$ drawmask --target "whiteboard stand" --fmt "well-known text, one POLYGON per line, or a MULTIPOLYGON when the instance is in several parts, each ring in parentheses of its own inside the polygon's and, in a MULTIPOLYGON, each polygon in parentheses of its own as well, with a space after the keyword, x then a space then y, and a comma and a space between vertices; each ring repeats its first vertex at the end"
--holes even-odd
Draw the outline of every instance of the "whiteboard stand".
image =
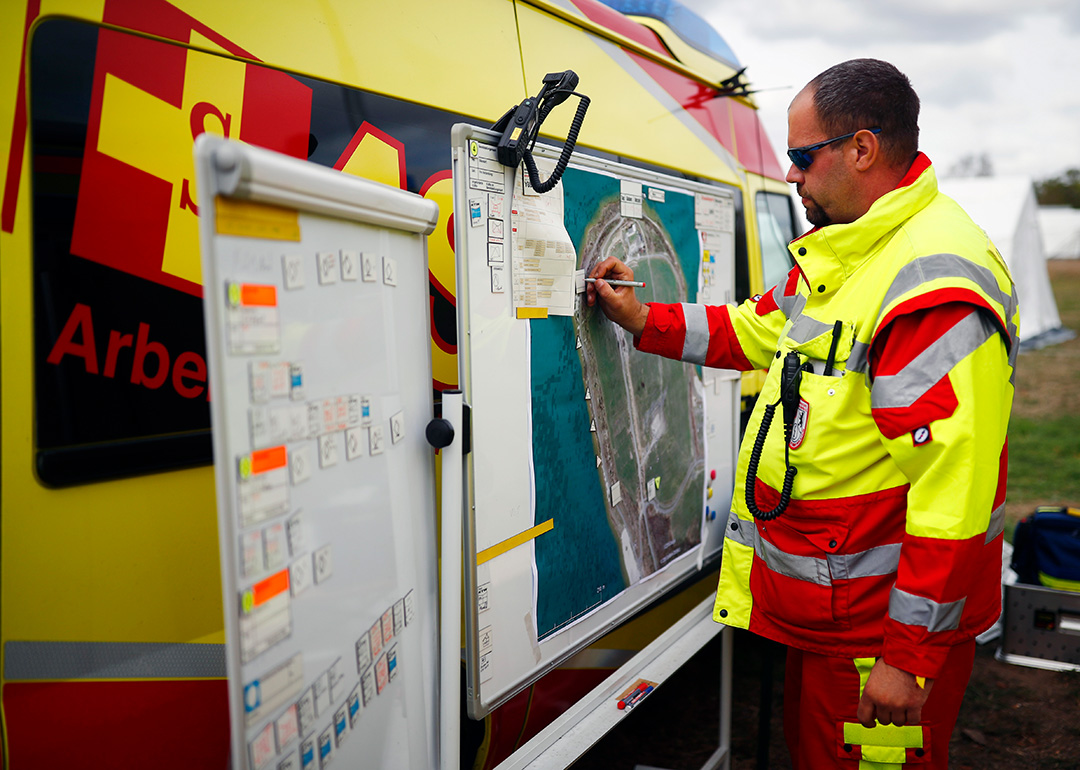
POLYGON ((441 514, 440 634, 440 770, 458 770, 460 763, 460 661, 463 524, 462 505, 463 484, 462 467, 464 430, 462 430, 463 394, 458 390, 442 392, 442 418, 434 420, 429 424, 427 435, 429 442, 442 452, 442 475, 440 496, 441 514))
POLYGON ((715 622, 712 618, 713 601, 711 597, 703 601, 498 766, 498 770, 551 770, 569 767, 630 713, 616 707, 619 694, 639 678, 655 681, 661 686, 688 660, 718 634, 722 634, 719 746, 703 766, 702 770, 730 767, 730 718, 732 653, 733 641, 731 628, 715 622))

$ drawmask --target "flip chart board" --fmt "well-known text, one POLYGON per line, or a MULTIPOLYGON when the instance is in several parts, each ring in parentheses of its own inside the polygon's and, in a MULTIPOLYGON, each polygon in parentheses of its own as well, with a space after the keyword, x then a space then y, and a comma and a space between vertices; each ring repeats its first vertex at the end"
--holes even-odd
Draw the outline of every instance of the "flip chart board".
MULTIPOLYGON (((472 411, 472 452, 468 459, 467 524, 465 559, 468 693, 470 714, 478 718, 692 574, 720 547, 733 479, 738 425, 738 376, 635 352, 631 337, 583 303, 584 273, 609 254, 621 257, 647 285, 637 292, 642 300, 722 303, 733 299, 734 203, 731 191, 576 153, 556 189, 542 196, 523 185, 523 176, 497 162, 494 133, 460 124, 453 131, 460 381, 472 411)), ((558 151, 538 145, 534 153, 545 178, 558 151)))
POLYGON ((437 221, 437 206, 414 195, 245 145, 203 135, 195 145, 221 553, 233 767, 302 770, 327 766, 381 768, 435 766, 438 630, 433 453, 423 434, 431 415, 426 238, 437 221))

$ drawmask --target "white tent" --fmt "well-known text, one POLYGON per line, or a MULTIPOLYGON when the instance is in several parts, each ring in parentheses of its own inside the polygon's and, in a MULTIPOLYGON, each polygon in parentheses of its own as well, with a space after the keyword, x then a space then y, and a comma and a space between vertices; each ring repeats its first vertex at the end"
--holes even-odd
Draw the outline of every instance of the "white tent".
POLYGON ((1020 304, 1020 336, 1023 347, 1040 347, 1070 338, 1073 334, 1063 329, 1047 271, 1043 243, 1037 213, 1038 208, 1031 179, 1026 177, 968 177, 939 179, 939 190, 958 202, 978 225, 983 228, 1005 259, 1015 281, 1020 304))
POLYGON ((1080 259, 1080 209, 1064 206, 1039 206, 1038 217, 1042 233, 1047 259, 1080 259))

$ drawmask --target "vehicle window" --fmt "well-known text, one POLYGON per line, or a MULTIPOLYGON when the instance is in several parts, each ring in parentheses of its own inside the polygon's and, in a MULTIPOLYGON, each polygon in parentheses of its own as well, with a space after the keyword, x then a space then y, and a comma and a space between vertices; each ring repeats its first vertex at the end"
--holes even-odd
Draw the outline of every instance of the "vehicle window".
POLYGON ((791 200, 787 195, 762 191, 756 194, 757 221, 761 246, 763 274, 763 285, 766 291, 781 282, 794 265, 793 259, 786 247, 796 236, 791 200))

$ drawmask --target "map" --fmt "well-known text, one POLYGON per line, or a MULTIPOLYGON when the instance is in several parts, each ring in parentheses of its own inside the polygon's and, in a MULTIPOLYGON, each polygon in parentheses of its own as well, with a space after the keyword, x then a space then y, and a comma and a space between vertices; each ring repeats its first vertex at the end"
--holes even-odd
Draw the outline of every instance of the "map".
MULTIPOLYGON (((555 634, 700 544, 705 484, 704 405, 700 371, 694 366, 635 351, 632 337, 583 302, 573 315, 530 322, 535 523, 554 519, 554 529, 535 541, 537 631, 540 639, 555 634)), ((587 271, 610 254, 624 261, 647 286, 636 291, 641 301, 684 302, 695 298, 701 254, 692 193, 628 184, 603 173, 570 167, 563 175, 564 223, 578 255, 578 268, 587 271)))

